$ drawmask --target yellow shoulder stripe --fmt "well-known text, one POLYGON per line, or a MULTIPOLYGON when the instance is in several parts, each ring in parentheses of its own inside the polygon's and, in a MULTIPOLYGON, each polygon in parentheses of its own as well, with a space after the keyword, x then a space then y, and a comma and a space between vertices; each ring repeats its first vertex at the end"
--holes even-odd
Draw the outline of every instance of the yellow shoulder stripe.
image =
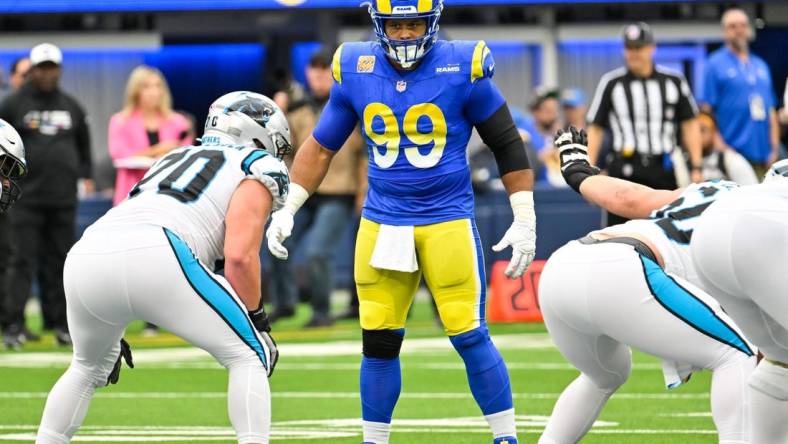
POLYGON ((419 0, 417 8, 419 13, 432 11, 433 7, 433 0, 419 0))
POLYGON ((483 77, 484 73, 483 66, 484 68, 484 61, 486 57, 490 52, 484 40, 480 40, 477 44, 474 50, 472 59, 471 80, 472 82, 483 77))
POLYGON ((341 60, 341 55, 342 49, 344 45, 340 45, 335 52, 332 62, 332 71, 333 77, 336 82, 340 84, 342 83, 341 60))

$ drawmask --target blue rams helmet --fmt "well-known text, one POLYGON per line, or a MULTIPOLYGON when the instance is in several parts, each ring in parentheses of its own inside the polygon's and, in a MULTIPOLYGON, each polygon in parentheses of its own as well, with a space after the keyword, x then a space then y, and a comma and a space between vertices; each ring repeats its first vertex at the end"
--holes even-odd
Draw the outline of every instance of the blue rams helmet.
POLYGON ((443 7, 443 0, 370 0, 368 6, 377 39, 388 56, 404 68, 409 68, 425 56, 434 46, 439 28, 439 21, 443 7), (424 19, 427 23, 427 30, 424 36, 410 40, 392 40, 385 34, 385 22, 389 20, 401 20, 404 19, 424 19))

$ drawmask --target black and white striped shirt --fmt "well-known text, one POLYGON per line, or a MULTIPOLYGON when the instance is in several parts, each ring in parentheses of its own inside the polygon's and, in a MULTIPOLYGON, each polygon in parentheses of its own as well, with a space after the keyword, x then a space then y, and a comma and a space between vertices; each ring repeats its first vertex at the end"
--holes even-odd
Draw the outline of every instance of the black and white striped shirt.
POLYGON ((651 76, 647 78, 638 78, 624 67, 609 72, 602 76, 587 115, 587 122, 603 127, 612 133, 614 151, 628 153, 636 152, 642 155, 660 155, 670 153, 677 144, 676 136, 681 123, 696 116, 698 112, 697 106, 686 80, 681 73, 659 66, 655 66, 651 76))

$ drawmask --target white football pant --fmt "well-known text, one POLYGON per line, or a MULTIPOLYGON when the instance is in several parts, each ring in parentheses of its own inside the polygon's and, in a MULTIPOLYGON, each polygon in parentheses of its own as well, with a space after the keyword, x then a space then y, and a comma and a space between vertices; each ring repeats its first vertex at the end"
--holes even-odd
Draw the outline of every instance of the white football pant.
POLYGON ((616 243, 607 243, 586 245, 573 241, 555 252, 548 261, 541 276, 539 290, 540 304, 548 331, 560 351, 582 373, 561 393, 539 444, 566 444, 578 442, 590 429, 610 396, 628 379, 631 369, 631 346, 669 362, 712 371, 711 410, 721 443, 749 443, 749 405, 746 381, 756 365, 753 353, 732 322, 713 299, 683 279, 666 274, 657 264, 639 255, 632 246, 616 243))
POLYGON ((702 217, 694 232, 691 246, 694 262, 705 287, 712 289, 724 308, 742 329, 745 335, 765 356, 750 380, 753 409, 752 414, 753 444, 788 443, 788 320, 788 211, 784 200, 777 197, 747 195, 746 209, 738 210, 734 199, 726 200, 724 205, 712 205, 702 217), (759 199, 761 208, 757 209, 752 199, 759 199))
MULTIPOLYGON (((270 394, 266 367, 270 354, 251 323, 245 307, 226 280, 206 268, 196 260, 186 244, 172 233, 153 224, 133 227, 109 228, 90 232, 77 243, 67 257, 64 274, 69 329, 73 340, 74 355, 70 366, 48 395, 36 444, 64 444, 70 441, 83 421, 95 389, 104 386, 119 354, 119 342, 127 325, 134 320, 145 320, 172 332, 190 343, 207 351, 229 370, 228 405, 230 418, 240 444, 267 444, 270 430, 270 394)), ((125 369, 121 379, 133 370, 125 369)))

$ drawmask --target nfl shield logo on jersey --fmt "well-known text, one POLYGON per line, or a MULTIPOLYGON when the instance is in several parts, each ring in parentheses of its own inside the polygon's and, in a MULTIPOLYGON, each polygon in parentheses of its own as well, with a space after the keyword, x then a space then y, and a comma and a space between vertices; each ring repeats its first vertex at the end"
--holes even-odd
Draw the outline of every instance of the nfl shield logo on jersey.
POLYGON ((369 73, 373 72, 375 64, 375 56, 359 56, 357 63, 357 73, 369 73))
POLYGON ((405 91, 407 88, 407 82, 402 80, 401 80, 397 82, 396 86, 396 90, 401 93, 405 91))

